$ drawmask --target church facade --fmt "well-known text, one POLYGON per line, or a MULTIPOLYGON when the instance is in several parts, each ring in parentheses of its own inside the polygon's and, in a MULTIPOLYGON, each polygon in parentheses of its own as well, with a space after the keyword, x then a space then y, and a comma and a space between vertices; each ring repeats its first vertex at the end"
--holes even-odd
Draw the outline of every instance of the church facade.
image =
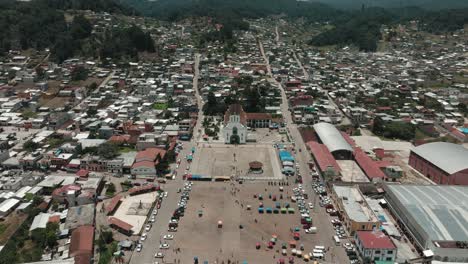
POLYGON ((247 115, 240 104, 234 104, 230 105, 224 116, 224 126, 222 130, 225 144, 245 144, 247 140, 247 132, 248 134, 247 125, 247 115))

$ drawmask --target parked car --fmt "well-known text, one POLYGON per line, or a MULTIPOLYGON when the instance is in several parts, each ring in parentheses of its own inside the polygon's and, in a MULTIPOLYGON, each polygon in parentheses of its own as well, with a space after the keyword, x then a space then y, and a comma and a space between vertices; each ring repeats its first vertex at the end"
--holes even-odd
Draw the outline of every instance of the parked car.
POLYGON ((160 249, 168 249, 170 247, 169 244, 165 243, 161 244, 159 246, 160 249))
POLYGON ((157 258, 164 258, 164 254, 161 252, 157 252, 154 257, 157 258))
POLYGON ((167 240, 171 240, 175 237, 173 235, 169 234, 166 235, 165 236, 164 234, 163 239, 167 240))
POLYGON ((136 250, 137 252, 141 252, 142 248, 142 244, 140 243, 138 243, 136 247, 136 250))

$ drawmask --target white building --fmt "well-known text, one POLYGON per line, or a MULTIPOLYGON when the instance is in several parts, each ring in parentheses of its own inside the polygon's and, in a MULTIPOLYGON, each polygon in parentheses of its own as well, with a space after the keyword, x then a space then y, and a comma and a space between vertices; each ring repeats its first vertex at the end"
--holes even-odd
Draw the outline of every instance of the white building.
POLYGON ((224 126, 222 130, 225 144, 245 144, 247 140, 247 128, 246 124, 247 120, 246 114, 242 108, 242 106, 238 104, 234 104, 229 106, 229 108, 226 112, 224 118, 224 126))

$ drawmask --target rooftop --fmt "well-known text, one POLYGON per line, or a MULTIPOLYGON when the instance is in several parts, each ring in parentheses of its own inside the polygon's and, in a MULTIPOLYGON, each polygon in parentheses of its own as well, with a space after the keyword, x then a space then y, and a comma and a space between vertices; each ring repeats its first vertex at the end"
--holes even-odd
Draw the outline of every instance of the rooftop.
POLYGON ((421 145, 412 149, 412 151, 421 157, 430 162, 442 170, 449 174, 453 174, 460 171, 468 169, 468 149, 460 145, 450 143, 442 142, 435 142, 421 145))
POLYGON ((389 237, 382 232, 380 231, 357 231, 357 236, 361 242, 364 248, 369 249, 396 249, 395 245, 393 243, 389 237))
POLYGON ((409 217, 416 220, 415 223, 421 227, 431 240, 468 241, 468 207, 468 187, 460 186, 439 186, 407 185, 401 185, 387 184, 387 192, 394 195, 403 206, 409 217))
POLYGON ((327 123, 318 123, 312 126, 315 130, 315 131, 319 136, 321 141, 325 144, 330 151, 331 152, 342 150, 347 150, 345 151, 354 152, 351 146, 346 140, 338 129, 334 125, 327 123))
POLYGON ((377 218, 373 211, 370 209, 365 201, 365 199, 359 190, 357 186, 344 186, 334 185, 333 188, 335 192, 342 202, 345 210, 350 219, 357 222, 378 222, 377 218))

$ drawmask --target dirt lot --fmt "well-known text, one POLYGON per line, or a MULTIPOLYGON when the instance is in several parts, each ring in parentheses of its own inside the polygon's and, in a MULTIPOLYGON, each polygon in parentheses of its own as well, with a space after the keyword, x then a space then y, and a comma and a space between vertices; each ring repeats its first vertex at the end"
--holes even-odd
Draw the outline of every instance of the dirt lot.
POLYGON ((211 176, 232 176, 236 175, 241 176, 254 176, 258 178, 271 178, 282 179, 281 170, 275 149, 271 145, 263 144, 253 144, 234 146, 235 145, 215 144, 210 144, 206 143, 199 147, 200 151, 195 155, 195 159, 192 164, 192 172, 195 174, 199 174, 211 176), (253 161, 260 161, 263 165, 263 174, 248 174, 249 168, 249 163, 253 161))
MULTIPOLYGON (((233 186, 231 182, 195 182, 192 190, 191 195, 185 215, 181 220, 178 231, 170 249, 166 251, 165 261, 171 261, 180 259, 180 263, 191 263, 194 256, 198 256, 202 264, 206 259, 210 264, 217 260, 217 263, 225 263, 229 260, 234 261, 253 263, 275 263, 280 257, 281 243, 294 240, 290 229, 300 225, 300 218, 296 204, 286 199, 286 195, 291 193, 293 186, 284 186, 284 199, 277 199, 283 205, 287 202, 296 210, 296 214, 259 214, 257 210, 260 201, 252 196, 257 193, 264 195, 263 206, 274 208, 275 202, 268 198, 270 193, 279 197, 281 193, 278 186, 270 186, 266 183, 252 183, 233 186), (278 237, 278 241, 272 250, 267 248, 267 242, 275 233, 278 237), (223 221, 223 228, 217 228, 217 221, 223 221), (261 247, 258 251, 255 246, 257 242, 261 243, 261 247), (203 210, 203 216, 198 216, 198 210, 203 210), (172 251, 177 248, 181 248, 179 254, 172 251), (251 205, 253 210, 247 210, 247 205, 251 205), (239 189, 237 193, 231 193, 235 189, 239 189)), ((305 252, 310 252, 314 246, 321 243, 313 240, 317 235, 301 233, 301 239, 297 242, 298 248, 301 243, 305 245, 305 252)), ((295 263, 303 263, 297 257, 295 263)), ((288 245, 288 258, 291 251, 288 245)))
POLYGON ((1 228, 0 241, 0 245, 4 245, 15 232, 20 225, 26 220, 27 216, 26 214, 23 214, 11 213, 4 221, 0 222, 1 228))

